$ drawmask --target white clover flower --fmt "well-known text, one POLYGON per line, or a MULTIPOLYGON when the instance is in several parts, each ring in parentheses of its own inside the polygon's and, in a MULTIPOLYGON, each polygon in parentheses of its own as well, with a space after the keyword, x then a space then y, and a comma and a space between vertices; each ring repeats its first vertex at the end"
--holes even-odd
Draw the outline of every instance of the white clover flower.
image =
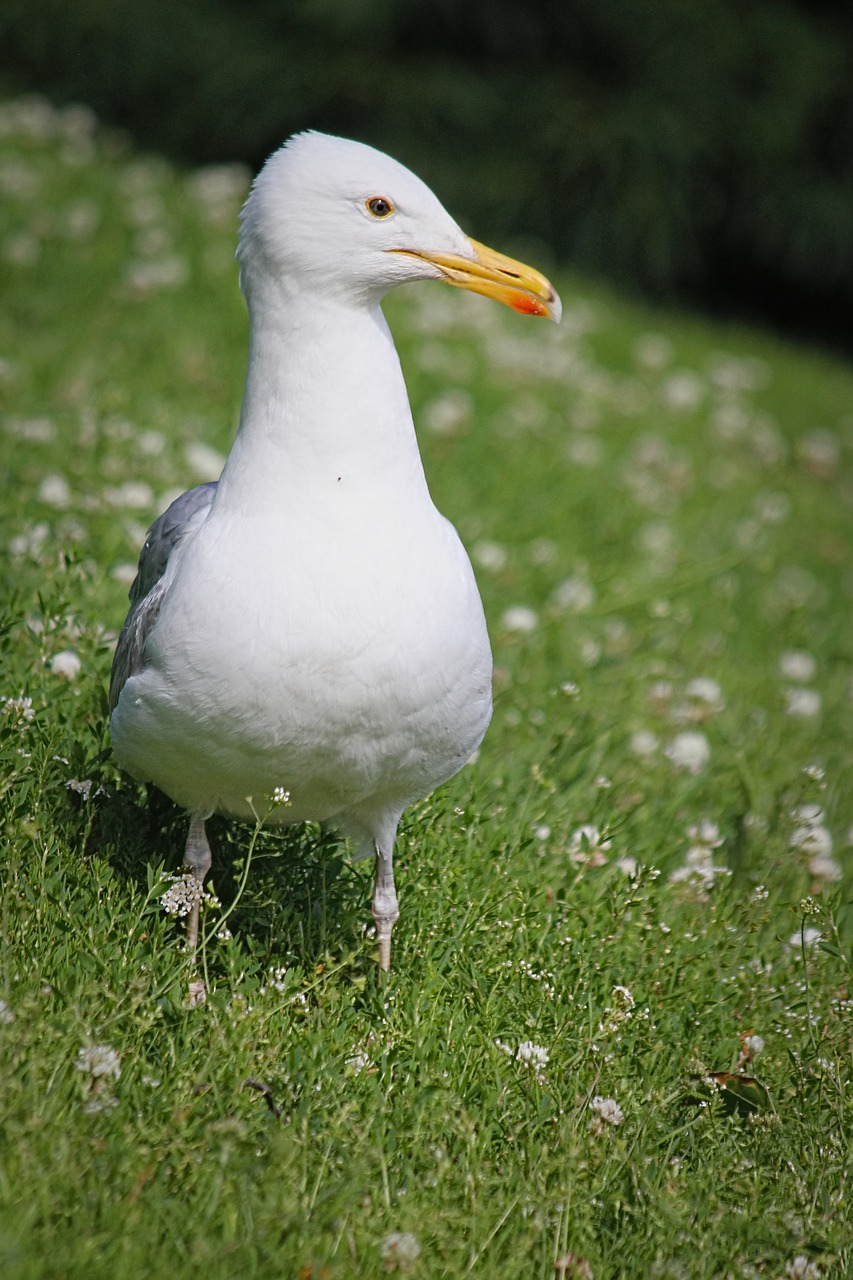
POLYGON ((818 822, 797 827, 793 832, 790 839, 790 846, 811 855, 827 857, 832 854, 833 844, 832 837, 829 830, 818 822))
POLYGON ((110 505, 120 509, 144 510, 153 506, 154 496, 152 489, 147 483, 139 481, 128 481, 118 486, 105 488, 103 496, 106 502, 110 505))
POLYGON ((53 656, 48 667, 52 673, 62 676, 70 681, 74 681, 80 673, 82 662, 78 654, 72 650, 63 650, 53 656))
POLYGON ((39 488, 37 496, 42 503, 58 508, 64 508, 69 505, 71 498, 70 486, 64 476, 57 474, 51 474, 44 478, 39 488))
POLYGON ((528 634, 533 632, 538 624, 538 616, 535 610, 523 605, 515 605, 506 610, 502 616, 501 623, 505 630, 521 634, 528 634))
POLYGON ((814 678, 816 670, 816 660, 809 652, 795 650, 787 650, 781 656, 779 662, 780 673, 786 678, 797 683, 807 683, 814 678))
POLYGON ((687 833, 690 840, 692 849, 711 850, 718 848, 724 843, 724 838, 720 835, 718 826, 708 819, 704 819, 697 825, 689 826, 687 833))
POLYGON ((841 880, 843 875, 842 868, 834 858, 824 855, 816 855, 809 860, 808 867, 810 872, 815 879, 830 882, 836 882, 841 880))
POLYGON ((547 1049, 530 1041, 521 1042, 517 1049, 505 1041, 496 1038, 494 1042, 499 1049, 513 1059, 521 1062, 526 1066, 536 1071, 537 1077, 541 1080, 541 1071, 547 1064, 549 1060, 549 1053, 547 1049))
MULTIPOLYGON (((604 1123, 617 1126, 623 1123, 624 1115, 620 1106, 614 1099, 595 1095, 588 1106, 604 1123)), ((603 1125, 599 1125, 598 1132, 603 1131, 603 1125)))
POLYGON ((386 1271, 390 1271, 396 1268, 407 1270, 416 1262, 421 1252, 421 1246, 416 1236, 412 1232, 390 1232, 380 1244, 380 1254, 386 1271))
POLYGON ((558 608, 577 613, 586 612, 594 605, 596 598, 595 589, 587 579, 578 575, 574 575, 566 579, 555 588, 552 597, 554 605, 558 608))
POLYGON ((2 701, 2 708, 7 717, 20 727, 34 719, 35 713, 31 698, 21 694, 17 698, 5 697, 2 701))
POLYGON ((549 1060, 549 1053, 547 1049, 530 1041, 524 1041, 519 1046, 515 1058, 533 1069, 540 1070, 546 1066, 549 1060))
POLYGON ((496 542, 488 540, 479 540, 472 549, 472 557, 478 567, 491 571, 497 572, 505 568, 509 559, 507 549, 496 542))
POLYGON ((657 736, 652 732, 647 730, 639 730, 633 734, 630 740, 630 747, 633 753, 642 757, 648 757, 652 755, 657 751, 659 743, 657 736))
POLYGON ((813 803, 808 803, 799 805, 793 810, 792 815, 796 821, 806 826, 813 826, 823 822, 824 812, 821 806, 813 803))
POLYGON ((612 841, 599 831, 598 827, 592 824, 584 824, 573 832, 568 848, 569 857, 574 861, 584 863, 590 866, 603 866, 607 861, 607 851, 612 847, 612 841))
POLYGON ((659 333, 650 331, 639 336, 634 345, 633 353, 635 361, 648 369, 661 369, 671 362, 673 355, 672 345, 668 338, 659 333))
POLYGON ((814 927, 808 927, 792 934, 787 945, 796 958, 801 953, 801 949, 813 950, 823 938, 822 930, 814 927))
POLYGON ((675 767, 689 772, 695 775, 700 773, 710 758, 710 746, 707 738, 703 733, 696 731, 685 731, 676 735, 674 739, 664 748, 664 753, 675 767))
POLYGON ((792 688, 785 691, 786 703, 786 714, 791 717, 808 719, 817 717, 821 710, 821 696, 817 691, 809 688, 792 688))
POLYGON ((698 719, 704 718, 709 715, 718 713, 725 708, 725 700, 720 685, 714 680, 709 677, 699 677, 689 681, 685 691, 688 698, 695 704, 690 712, 691 718, 698 719))
POLYGON ((785 1266, 785 1274, 786 1280, 820 1280, 820 1268, 805 1255, 797 1255, 785 1266))
POLYGON ((706 392, 706 385, 697 373, 688 369, 676 370, 666 378, 662 386, 662 394, 664 402, 673 412, 691 412, 697 408, 706 392))
POLYGON ((192 441, 184 447, 184 456, 187 462, 199 480, 206 481, 217 479, 223 470, 226 460, 224 456, 203 441, 192 441))
POLYGON ((441 437, 449 437, 459 434, 470 423, 473 407, 472 396, 464 389, 456 387, 444 392, 427 403, 422 410, 421 419, 426 429, 441 437))
POLYGON ((76 1069, 86 1073, 96 1080, 101 1079, 119 1079, 121 1075, 120 1059, 118 1054, 110 1045, 101 1044, 81 1048, 78 1052, 75 1064, 76 1069))

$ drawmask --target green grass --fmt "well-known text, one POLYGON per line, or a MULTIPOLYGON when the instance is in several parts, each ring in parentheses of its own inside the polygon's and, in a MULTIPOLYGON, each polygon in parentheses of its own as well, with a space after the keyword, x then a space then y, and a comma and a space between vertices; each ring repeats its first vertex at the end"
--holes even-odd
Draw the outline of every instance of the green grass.
POLYGON ((0 1271, 7 1277, 371 1277, 396 1266, 415 1277, 776 1277, 849 1275, 851 1110, 851 667, 853 374, 844 364, 761 336, 639 306, 557 271, 567 316, 559 330, 434 285, 389 299, 435 501, 458 525, 476 561, 496 654, 496 715, 478 760, 404 818, 397 859, 401 909, 391 981, 379 986, 368 923, 371 869, 317 829, 278 834, 215 822, 215 905, 206 913, 209 1004, 190 1011, 179 927, 161 908, 162 876, 180 865, 185 823, 168 802, 118 774, 108 750, 105 685, 128 578, 146 527, 171 492, 216 472, 192 443, 227 451, 239 408, 247 326, 232 261, 240 174, 215 208, 199 200, 197 179, 129 152, 76 117, 0 108, 0 422, 3 578, 0 802, 4 839, 0 1030, 0 1271), (702 733, 708 759, 692 773, 666 754, 681 732, 702 733), (759 1080, 746 1103, 703 1082, 739 1065, 759 1080), (390 1232, 415 1235, 419 1258, 382 1257, 390 1232), (687 863, 688 829, 705 822, 707 852, 687 863), (548 1050, 539 1066, 514 1057, 524 1041, 548 1050), (613 1098, 623 1122, 611 1125, 590 1103, 613 1098), (765 1042, 756 1058, 738 1057, 748 1032, 765 1042), (820 806, 804 843, 801 805, 820 806), (96 1076, 93 1046, 114 1050, 96 1076))

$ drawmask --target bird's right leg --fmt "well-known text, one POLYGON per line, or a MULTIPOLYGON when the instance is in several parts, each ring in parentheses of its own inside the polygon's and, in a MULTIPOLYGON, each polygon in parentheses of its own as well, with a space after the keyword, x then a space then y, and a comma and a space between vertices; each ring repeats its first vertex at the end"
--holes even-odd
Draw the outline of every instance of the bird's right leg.
MULTIPOLYGON (((197 813, 192 816, 184 856, 184 867, 194 875, 196 884, 187 924, 187 949, 194 966, 198 941, 200 908, 203 892, 204 881, 212 862, 212 856, 205 829, 205 817, 197 813)), ((190 983, 190 1006, 205 1004, 206 992, 203 979, 195 978, 190 983)))
POLYGON ((376 841, 376 868, 372 912, 375 923, 379 947, 379 961, 380 971, 390 971, 391 948, 391 939, 393 927, 399 916, 399 910, 393 871, 393 834, 391 840, 376 841))

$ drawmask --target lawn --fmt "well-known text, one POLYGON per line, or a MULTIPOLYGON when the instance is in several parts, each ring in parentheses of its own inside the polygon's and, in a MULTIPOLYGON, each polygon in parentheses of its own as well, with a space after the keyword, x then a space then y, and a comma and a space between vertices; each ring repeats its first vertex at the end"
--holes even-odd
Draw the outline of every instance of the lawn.
MULTIPOLYGON (((204 915, 208 1004, 190 1010, 180 923, 162 904, 181 861, 186 823, 170 802, 119 774, 110 756, 105 692, 113 646, 146 527, 180 489, 218 474, 238 416, 248 328, 233 261, 237 214, 249 176, 237 167, 185 173, 96 128, 87 113, 30 101, 0 105, 0 447, 2 451, 0 808, 5 844, 0 977, 0 1272, 11 1280, 148 1276, 328 1280, 370 1277, 762 1277, 807 1280, 851 1273, 851 1063, 853 592, 853 371, 840 361, 761 334, 639 304, 553 268, 567 311, 559 329, 434 284, 399 292, 386 306, 405 368, 432 494, 463 535, 478 573, 495 650, 495 717, 478 759, 404 818, 397 854, 401 917, 389 981, 378 981, 369 911, 371 868, 319 827, 278 833, 215 820, 212 896, 204 915)), ((544 245, 498 245, 550 270, 544 245)))

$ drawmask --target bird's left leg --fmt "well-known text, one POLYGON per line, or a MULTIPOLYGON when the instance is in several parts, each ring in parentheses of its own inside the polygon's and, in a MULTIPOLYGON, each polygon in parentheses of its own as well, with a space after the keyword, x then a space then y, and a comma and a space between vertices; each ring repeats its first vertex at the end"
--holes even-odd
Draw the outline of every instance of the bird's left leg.
MULTIPOLYGON (((193 873, 196 883, 194 896, 187 923, 187 949, 194 966, 198 940, 200 907, 203 891, 204 881, 212 862, 212 856, 205 829, 205 817, 198 813, 192 815, 184 857, 184 867, 193 873)), ((205 1003, 206 997, 205 985, 203 979, 195 978, 190 982, 190 1004, 194 1007, 205 1003)))
POLYGON ((376 842, 376 870, 372 908, 372 912, 376 927, 379 946, 379 964, 382 971, 390 970, 391 938, 393 927, 399 916, 399 911, 393 871, 393 838, 386 843, 384 839, 376 842))

